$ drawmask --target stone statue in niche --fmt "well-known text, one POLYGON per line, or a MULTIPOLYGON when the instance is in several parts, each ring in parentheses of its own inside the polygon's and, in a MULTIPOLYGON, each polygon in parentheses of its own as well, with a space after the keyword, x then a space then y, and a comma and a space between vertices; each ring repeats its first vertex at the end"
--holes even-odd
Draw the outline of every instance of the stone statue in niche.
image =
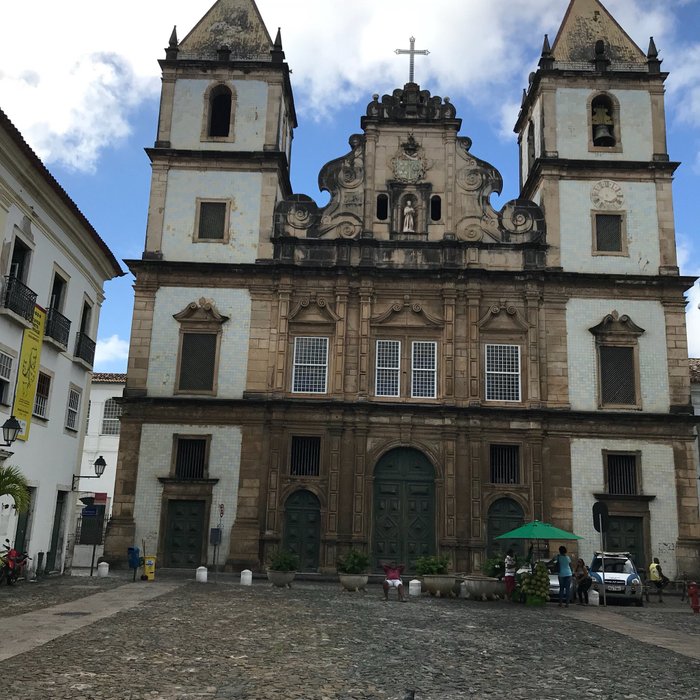
POLYGON ((408 232, 412 233, 415 232, 415 209, 413 205, 413 201, 410 197, 406 200, 403 212, 403 221, 402 232, 408 232))

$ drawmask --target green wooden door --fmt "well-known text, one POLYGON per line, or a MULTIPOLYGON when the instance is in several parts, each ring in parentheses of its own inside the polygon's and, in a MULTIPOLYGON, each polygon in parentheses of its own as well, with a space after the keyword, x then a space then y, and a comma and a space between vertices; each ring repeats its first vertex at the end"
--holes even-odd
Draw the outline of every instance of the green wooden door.
POLYGON ((629 552, 635 564, 639 570, 645 570, 647 565, 643 537, 643 519, 639 517, 610 516, 608 531, 605 536, 606 550, 614 552, 629 552))
POLYGON ((67 492, 58 490, 51 538, 50 549, 47 553, 46 564, 46 572, 52 571, 60 569, 61 559, 58 555, 61 548, 62 550, 63 534, 64 508, 67 492))
POLYGON ((408 570, 413 570, 416 558, 434 554, 436 550, 435 524, 434 470, 432 465, 421 452, 408 448, 398 448, 382 456, 375 469, 373 519, 372 564, 375 570, 380 570, 380 562, 394 561, 405 564, 408 570))
POLYGON ((319 563, 320 537, 320 504, 317 497, 312 493, 306 490, 299 490, 289 496, 285 504, 285 519, 283 547, 296 553, 300 560, 300 571, 317 571, 319 563))
POLYGON ((487 523, 487 555, 492 556, 497 553, 503 553, 512 548, 520 558, 524 553, 524 540, 496 540, 495 538, 524 524, 524 517, 523 510, 517 502, 508 498, 502 498, 495 501, 488 510, 487 523))
MULTIPOLYGON (((196 500, 168 500, 166 535, 164 557, 166 567, 181 568, 190 568, 202 565, 202 551, 204 528, 205 501, 196 500)), ((143 556, 152 552, 142 552, 143 556)))

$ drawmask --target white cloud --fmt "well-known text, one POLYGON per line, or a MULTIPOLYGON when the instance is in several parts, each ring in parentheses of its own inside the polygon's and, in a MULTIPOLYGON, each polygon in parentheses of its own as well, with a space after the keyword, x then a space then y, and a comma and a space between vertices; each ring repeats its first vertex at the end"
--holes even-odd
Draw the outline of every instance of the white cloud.
MULTIPOLYGON (((416 80, 436 93, 467 101, 475 108, 494 114, 494 133, 499 131, 503 94, 516 101, 527 80, 527 72, 535 67, 544 32, 553 39, 569 0, 483 0, 457 3, 452 0, 433 0, 427 13, 423 0, 356 0, 352 3, 324 0, 304 0, 303 9, 288 0, 257 0, 260 11, 272 36, 280 25, 298 103, 305 118, 321 118, 358 99, 402 85, 407 80, 408 58, 393 55, 393 49, 407 46, 409 36, 416 35, 418 48, 430 49, 430 56, 416 58, 416 80)), ((3 9, 3 38, 0 49, 0 104, 44 160, 87 171, 94 169, 103 149, 128 136, 132 112, 145 98, 156 98, 160 87, 158 64, 174 23, 181 40, 209 8, 213 0, 128 0, 110 4, 86 0, 59 3, 54 0, 35 0, 30 3, 8 3, 3 9)), ((610 7, 637 41, 671 32, 672 17, 649 1, 610 0, 610 7)), ((462 115, 468 123, 468 112, 462 106, 462 115)))
MULTIPOLYGON (((125 368, 128 356, 129 346, 128 340, 121 339, 116 334, 106 339, 98 339, 96 346, 95 359, 95 371, 115 371, 115 365, 125 368)), ((126 371, 122 369, 119 371, 126 371)))

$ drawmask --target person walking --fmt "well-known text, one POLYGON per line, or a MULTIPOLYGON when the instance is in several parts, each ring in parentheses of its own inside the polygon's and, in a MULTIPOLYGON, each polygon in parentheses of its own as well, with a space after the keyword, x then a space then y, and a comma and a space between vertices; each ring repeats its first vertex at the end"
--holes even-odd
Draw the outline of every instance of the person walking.
POLYGON ((573 573, 571 566, 571 559, 567 552, 566 547, 560 545, 559 550, 559 554, 557 557, 559 585, 559 607, 562 607, 562 602, 568 608, 571 591, 571 585, 573 573))
POLYGON ((512 596, 515 589, 516 561, 513 550, 509 549, 506 553, 506 556, 504 562, 504 578, 506 593, 506 599, 510 602, 512 602, 512 596))
POLYGON ((649 567, 649 576, 651 581, 657 589, 659 603, 663 603, 662 593, 665 586, 669 583, 669 579, 664 575, 658 558, 655 557, 649 567))
POLYGON ((578 557, 573 573, 576 586, 576 595, 578 598, 577 604, 582 605, 589 605, 589 599, 588 592, 592 584, 592 580, 588 569, 583 559, 578 557))

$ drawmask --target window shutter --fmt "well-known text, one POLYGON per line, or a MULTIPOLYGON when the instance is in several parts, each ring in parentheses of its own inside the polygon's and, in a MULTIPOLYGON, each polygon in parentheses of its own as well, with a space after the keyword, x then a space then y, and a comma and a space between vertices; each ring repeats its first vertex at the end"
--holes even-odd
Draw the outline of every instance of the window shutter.
POLYGON ((200 205, 198 235, 198 239, 217 240, 223 240, 225 236, 226 210, 227 204, 224 202, 201 202, 200 205))
POLYGON ((596 250, 600 252, 622 252, 622 218, 620 215, 600 214, 596 214, 596 250))
POLYGON ((182 340, 179 383, 178 388, 182 391, 213 391, 217 335, 213 333, 183 333, 182 340))
POLYGON ((600 354, 601 392, 603 404, 624 405, 636 405, 637 401, 635 381, 634 362, 634 349, 630 347, 608 346, 600 346, 599 350, 600 354))

